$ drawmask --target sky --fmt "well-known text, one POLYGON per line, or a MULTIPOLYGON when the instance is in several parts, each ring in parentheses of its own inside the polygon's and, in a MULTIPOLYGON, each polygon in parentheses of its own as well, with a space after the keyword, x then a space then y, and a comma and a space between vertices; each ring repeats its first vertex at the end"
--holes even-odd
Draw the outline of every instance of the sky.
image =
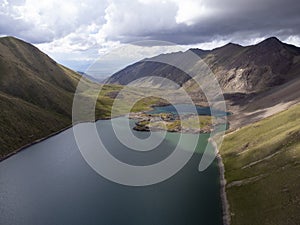
POLYGON ((281 41, 300 46, 300 0, 294 0, 80 0, 0 0, 0 36, 14 36, 33 44, 57 61, 77 71, 84 71, 97 60, 102 60, 102 70, 94 76, 105 77, 125 65, 146 57, 150 57, 163 52, 171 52, 180 49, 185 50, 192 47, 196 47, 204 49, 211 49, 232 42, 244 45, 254 44, 268 37, 277 36, 281 41), (149 40, 156 40, 151 44, 147 44, 149 40), (175 43, 175 45, 165 44, 162 43, 175 43), (141 45, 132 43, 147 43, 141 45), (156 47, 154 43, 159 43, 156 47))

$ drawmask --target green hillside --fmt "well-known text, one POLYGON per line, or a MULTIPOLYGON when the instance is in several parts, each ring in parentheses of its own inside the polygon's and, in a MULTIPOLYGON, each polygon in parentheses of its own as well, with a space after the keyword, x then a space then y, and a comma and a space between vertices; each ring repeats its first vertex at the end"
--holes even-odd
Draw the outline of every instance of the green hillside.
POLYGON ((35 47, 18 39, 11 37, 0 38, 0 107, 1 111, 0 116, 0 159, 20 147, 58 131, 70 125, 71 123, 71 110, 73 95, 80 77, 77 73, 73 72, 58 64, 35 47))
POLYGON ((288 110, 241 129, 232 133, 227 134, 221 150, 221 153, 225 167, 225 175, 227 182, 226 190, 230 206, 232 225, 285 225, 300 224, 300 122, 300 105, 296 105, 288 110))
MULTIPOLYGON (((81 76, 73 71, 58 64, 45 54, 35 47, 21 40, 11 37, 0 38, 0 107, 1 111, 0 116, 0 159, 17 149, 36 140, 40 139, 71 125, 73 95, 81 76)), ((101 114, 97 117, 108 114, 108 108, 99 103, 97 107, 101 108, 101 114)), ((97 85, 86 80, 86 85, 97 85)), ((108 92, 107 88, 103 88, 108 92)))
MULTIPOLYGON (((11 37, 4 37, 0 39, 0 143, 0 160, 21 147, 37 140, 48 136, 65 128, 69 127, 72 123, 72 111, 73 97, 80 79, 81 75, 57 63, 34 46, 21 40, 11 37)), ((110 118, 111 114, 111 107, 117 94, 123 87, 119 85, 107 85, 103 86, 85 79, 83 80, 86 90, 82 93, 85 98, 95 98, 93 90, 102 90, 97 101, 95 112, 96 119, 110 118)), ((143 91, 137 88, 133 88, 127 90, 123 98, 123 104, 118 110, 118 114, 124 113, 130 102, 135 99, 143 97, 143 91)), ((132 111, 139 111, 150 109, 150 106, 160 101, 159 99, 150 97, 138 102, 132 111)))
POLYGON ((54 112, 48 111, 28 102, 21 99, 17 98, 1 93, 0 94, 0 106, 1 110, 0 117, 0 143, 1 149, 0 154, 0 158, 8 154, 14 150, 29 143, 39 139, 45 137, 50 134, 66 127, 71 124, 70 118, 54 112))

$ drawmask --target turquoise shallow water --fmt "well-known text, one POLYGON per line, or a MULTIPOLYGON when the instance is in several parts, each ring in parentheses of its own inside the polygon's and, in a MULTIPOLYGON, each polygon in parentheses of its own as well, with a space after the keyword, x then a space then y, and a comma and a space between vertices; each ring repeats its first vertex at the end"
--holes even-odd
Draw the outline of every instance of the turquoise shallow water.
MULTIPOLYGON (((97 224, 112 225, 222 225, 221 205, 219 193, 219 177, 217 165, 213 163, 206 171, 200 173, 197 169, 205 146, 209 135, 204 134, 200 136, 197 152, 183 169, 174 176, 161 183, 144 187, 132 187, 120 185, 107 180, 100 176, 89 167, 82 157, 76 145, 72 128, 63 132, 40 143, 36 144, 0 163, 0 225, 33 225, 37 224, 48 225, 92 225, 97 224)), ((163 159, 171 153, 178 140, 179 134, 169 132, 164 142, 153 151, 147 152, 137 152, 124 147, 114 136, 111 127, 110 120, 97 122, 97 127, 105 145, 109 147, 111 154, 122 161, 133 164, 150 164, 163 159)), ((138 138, 146 138, 148 133, 133 131, 138 138)), ((185 144, 184 149, 189 151, 189 145, 185 144)))

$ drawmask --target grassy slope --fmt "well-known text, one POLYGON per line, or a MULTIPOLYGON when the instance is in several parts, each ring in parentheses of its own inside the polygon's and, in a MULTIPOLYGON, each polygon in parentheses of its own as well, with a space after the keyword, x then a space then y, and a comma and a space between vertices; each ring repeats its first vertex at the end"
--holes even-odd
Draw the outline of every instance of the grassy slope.
POLYGON ((70 119, 66 117, 59 114, 48 111, 37 106, 33 104, 27 102, 21 99, 10 96, 0 92, 0 106, 1 110, 0 117, 0 143, 1 149, 0 154, 0 158, 8 154, 14 150, 29 143, 44 137, 65 127, 70 125, 70 119))
POLYGON ((230 206, 232 225, 262 225, 266 224, 271 225, 279 225, 300 224, 300 119, 300 105, 296 105, 288 110, 236 131, 227 135, 222 147, 221 152, 226 171, 225 175, 228 184, 226 189, 230 206))

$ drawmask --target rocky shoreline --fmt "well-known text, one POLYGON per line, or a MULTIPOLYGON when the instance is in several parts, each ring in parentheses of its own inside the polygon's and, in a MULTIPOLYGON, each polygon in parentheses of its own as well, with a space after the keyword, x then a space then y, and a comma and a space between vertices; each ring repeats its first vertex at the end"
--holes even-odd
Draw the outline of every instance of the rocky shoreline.
POLYGON ((223 163, 222 157, 216 143, 210 139, 209 140, 213 146, 215 151, 217 162, 218 167, 219 171, 220 181, 220 194, 222 209, 222 217, 223 225, 230 225, 231 221, 230 207, 229 204, 227 197, 226 190, 226 186, 227 182, 225 176, 225 167, 223 163))
POLYGON ((225 176, 225 170, 221 155, 218 152, 217 157, 217 159, 219 171, 220 177, 220 193, 222 205, 223 221, 223 225, 230 225, 231 218, 230 213, 229 205, 226 192, 226 186, 227 182, 225 176))

